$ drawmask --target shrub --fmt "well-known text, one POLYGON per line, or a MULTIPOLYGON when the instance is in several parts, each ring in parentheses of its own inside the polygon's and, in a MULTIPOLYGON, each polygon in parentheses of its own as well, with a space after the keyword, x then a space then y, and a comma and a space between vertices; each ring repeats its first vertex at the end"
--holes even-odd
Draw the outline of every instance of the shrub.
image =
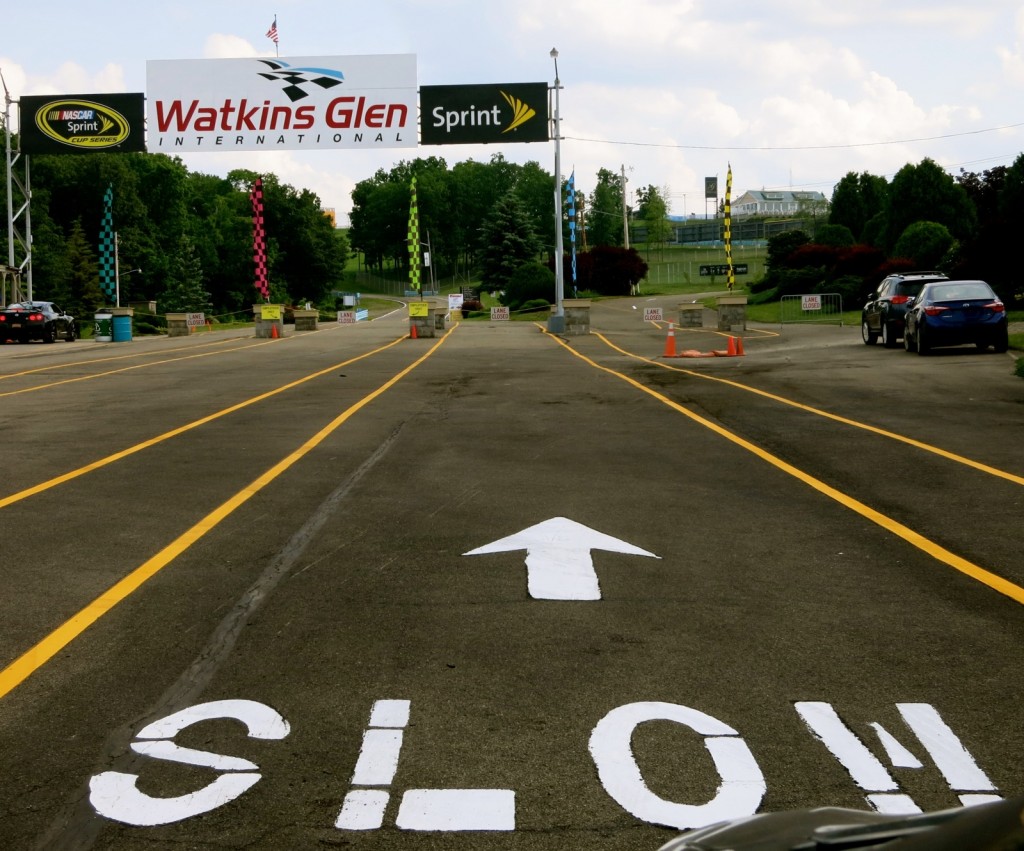
POLYGON ((551 303, 546 299, 533 299, 524 303, 518 308, 518 312, 524 313, 550 309, 551 303))
POLYGON ((842 276, 821 283, 815 292, 822 293, 836 293, 840 295, 844 308, 848 309, 861 306, 862 297, 863 277, 850 275, 842 276))
POLYGON ((536 300, 544 300, 547 305, 554 298, 555 288, 555 280, 554 273, 544 265, 538 262, 531 262, 519 266, 512 274, 501 297, 501 303, 513 310, 518 310, 525 302, 536 300))

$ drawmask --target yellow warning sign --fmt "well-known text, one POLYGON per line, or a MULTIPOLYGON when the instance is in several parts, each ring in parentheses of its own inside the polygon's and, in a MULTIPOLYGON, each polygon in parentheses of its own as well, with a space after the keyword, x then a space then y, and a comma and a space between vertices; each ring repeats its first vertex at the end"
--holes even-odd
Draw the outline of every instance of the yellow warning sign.
POLYGON ((409 302, 409 313, 410 317, 425 317, 429 316, 429 302, 409 302))

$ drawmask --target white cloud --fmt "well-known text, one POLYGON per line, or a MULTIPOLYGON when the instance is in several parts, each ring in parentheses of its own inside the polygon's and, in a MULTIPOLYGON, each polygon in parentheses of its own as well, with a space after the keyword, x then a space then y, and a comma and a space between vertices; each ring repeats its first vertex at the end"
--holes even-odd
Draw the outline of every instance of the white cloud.
MULTIPOLYGON (((218 33, 209 36, 205 41, 203 51, 203 58, 246 58, 267 55, 267 52, 261 53, 247 40, 234 35, 218 33)), ((268 53, 273 56, 273 50, 268 53)))

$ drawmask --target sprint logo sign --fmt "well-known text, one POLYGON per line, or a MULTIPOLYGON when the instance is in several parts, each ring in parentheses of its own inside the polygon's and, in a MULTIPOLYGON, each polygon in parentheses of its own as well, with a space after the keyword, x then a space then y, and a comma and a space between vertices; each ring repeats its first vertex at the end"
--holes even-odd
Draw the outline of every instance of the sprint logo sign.
POLYGON ((524 142, 545 142, 549 140, 547 111, 547 83, 533 83, 478 85, 422 86, 420 90, 421 125, 421 144, 428 145, 524 142))

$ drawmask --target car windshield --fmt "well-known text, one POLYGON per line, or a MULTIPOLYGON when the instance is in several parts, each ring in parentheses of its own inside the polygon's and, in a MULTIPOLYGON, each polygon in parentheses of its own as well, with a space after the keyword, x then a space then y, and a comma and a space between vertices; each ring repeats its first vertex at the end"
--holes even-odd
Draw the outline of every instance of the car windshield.
POLYGON ((907 296, 914 296, 918 295, 924 283, 925 282, 901 282, 897 285, 896 294, 907 296))
POLYGON ((980 299, 994 299, 994 294, 987 284, 980 282, 959 282, 932 286, 929 293, 932 300, 939 301, 971 300, 980 299))
POLYGON ((29 302, 23 302, 21 303, 14 303, 9 305, 7 309, 16 310, 33 310, 42 308, 42 305, 29 302))

